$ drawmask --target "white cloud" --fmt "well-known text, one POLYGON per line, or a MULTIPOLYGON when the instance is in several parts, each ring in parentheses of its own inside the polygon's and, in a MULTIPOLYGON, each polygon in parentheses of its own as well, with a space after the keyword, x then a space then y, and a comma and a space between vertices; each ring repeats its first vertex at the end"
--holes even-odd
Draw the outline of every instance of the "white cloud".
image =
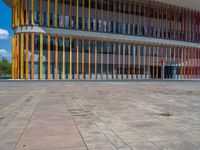
POLYGON ((4 49, 0 49, 0 57, 7 57, 8 56, 8 52, 4 49))
POLYGON ((0 30, 0 39, 8 39, 9 37, 9 32, 7 30, 1 29, 0 30))

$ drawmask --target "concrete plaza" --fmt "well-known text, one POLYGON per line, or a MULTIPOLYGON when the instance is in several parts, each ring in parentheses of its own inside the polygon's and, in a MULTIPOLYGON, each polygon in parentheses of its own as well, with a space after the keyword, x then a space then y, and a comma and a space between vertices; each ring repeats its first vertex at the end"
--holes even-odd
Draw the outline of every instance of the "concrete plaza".
POLYGON ((200 150, 200 82, 0 82, 0 150, 88 150, 160 150, 200 150))

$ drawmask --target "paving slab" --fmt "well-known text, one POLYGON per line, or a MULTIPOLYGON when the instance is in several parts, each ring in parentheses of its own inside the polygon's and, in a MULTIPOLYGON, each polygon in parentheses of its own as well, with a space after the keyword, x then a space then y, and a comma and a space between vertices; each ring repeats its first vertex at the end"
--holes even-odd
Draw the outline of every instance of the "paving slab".
POLYGON ((0 150, 189 150, 200 150, 200 144, 200 82, 152 82, 89 82, 55 82, 31 82, 13 81, 5 82, 0 82, 0 150))

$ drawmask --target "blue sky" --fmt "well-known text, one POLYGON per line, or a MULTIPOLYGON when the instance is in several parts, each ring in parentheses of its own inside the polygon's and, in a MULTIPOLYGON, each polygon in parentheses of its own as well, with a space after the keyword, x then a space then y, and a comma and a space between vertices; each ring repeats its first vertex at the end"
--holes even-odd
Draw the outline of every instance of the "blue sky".
POLYGON ((0 13, 1 11, 0 16, 0 51, 5 50, 6 50, 8 54, 7 55, 6 57, 9 59, 10 62, 11 58, 11 51, 12 45, 11 47, 13 33, 11 25, 11 9, 2 1, 4 0, 0 0, 0 13), (4 37, 8 34, 3 34, 2 36, 2 33, 7 33, 8 30, 9 36, 10 37, 4 37))

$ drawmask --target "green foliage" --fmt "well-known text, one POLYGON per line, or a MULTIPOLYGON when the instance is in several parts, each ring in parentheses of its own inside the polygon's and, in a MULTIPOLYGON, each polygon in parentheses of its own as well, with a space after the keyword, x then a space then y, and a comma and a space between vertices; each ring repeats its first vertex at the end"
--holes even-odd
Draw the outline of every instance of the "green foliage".
POLYGON ((0 62, 0 76, 9 75, 11 74, 11 63, 9 63, 9 61, 7 59, 3 58, 2 59, 0 62))

